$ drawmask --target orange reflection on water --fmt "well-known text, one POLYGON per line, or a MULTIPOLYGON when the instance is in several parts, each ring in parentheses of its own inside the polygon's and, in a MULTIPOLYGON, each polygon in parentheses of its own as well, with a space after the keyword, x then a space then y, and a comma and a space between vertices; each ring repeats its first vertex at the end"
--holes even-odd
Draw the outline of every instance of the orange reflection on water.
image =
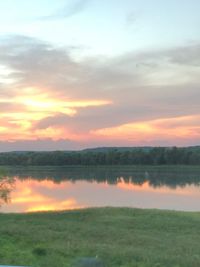
POLYGON ((69 181, 63 181, 58 183, 49 179, 39 181, 32 178, 20 179, 16 179, 15 189, 11 192, 11 204, 1 206, 1 211, 6 212, 27 212, 57 210, 68 210, 87 207, 114 206, 136 207, 147 208, 159 208, 183 210, 200 210, 200 194, 199 187, 192 185, 187 185, 183 187, 179 186, 175 188, 171 188, 164 184, 160 186, 154 187, 148 180, 141 184, 133 182, 131 178, 127 181, 122 177, 117 179, 117 183, 110 184, 108 181, 100 182, 93 180, 87 181, 83 180, 69 181))
POLYGON ((75 199, 69 199, 60 203, 59 204, 54 202, 54 203, 45 204, 43 203, 37 206, 37 205, 33 207, 31 207, 26 210, 27 212, 42 211, 59 210, 66 210, 64 209, 68 210, 77 208, 81 208, 80 207, 79 205, 78 207, 75 199))
POLYGON ((83 208, 83 205, 79 205, 74 197, 66 196, 67 191, 70 187, 70 182, 64 182, 57 184, 52 181, 48 180, 39 181, 33 180, 16 180, 15 190, 11 194, 13 212, 16 210, 26 212, 41 211, 73 209, 79 208, 83 208), (66 192, 64 194, 59 195, 60 191, 66 192))

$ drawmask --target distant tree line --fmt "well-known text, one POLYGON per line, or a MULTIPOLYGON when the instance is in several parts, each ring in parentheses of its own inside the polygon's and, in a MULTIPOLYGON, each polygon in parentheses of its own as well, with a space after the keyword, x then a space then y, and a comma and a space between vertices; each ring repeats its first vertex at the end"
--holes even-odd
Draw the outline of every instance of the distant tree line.
POLYGON ((123 149, 117 148, 100 150, 100 151, 94 149, 82 151, 74 151, 70 152, 66 151, 40 152, 16 152, 0 153, 0 165, 6 165, 43 166, 48 166, 83 165, 173 165, 177 164, 196 165, 200 165, 200 147, 177 148, 177 147, 157 147, 153 148, 135 148, 123 149))

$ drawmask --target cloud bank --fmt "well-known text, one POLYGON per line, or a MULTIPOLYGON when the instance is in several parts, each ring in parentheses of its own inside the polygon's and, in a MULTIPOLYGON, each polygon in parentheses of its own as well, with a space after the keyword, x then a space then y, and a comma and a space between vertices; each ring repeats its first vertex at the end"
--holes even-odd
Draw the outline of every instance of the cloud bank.
MULTIPOLYGON (((183 145, 198 144, 200 140, 199 109, 200 90, 199 86, 200 64, 200 44, 172 48, 164 50, 146 51, 125 54, 114 58, 87 58, 77 61, 73 58, 70 48, 58 48, 42 41, 24 36, 8 36, 0 39, 0 140, 14 149, 19 147, 15 142, 20 142, 23 151, 27 148, 23 142, 34 140, 36 149, 42 146, 39 140, 47 140, 47 143, 65 139, 67 144, 71 142, 68 149, 88 146, 109 145, 183 145)), ((1 142, 0 149, 5 150, 1 142)), ((42 147, 47 148, 46 143, 42 147)))

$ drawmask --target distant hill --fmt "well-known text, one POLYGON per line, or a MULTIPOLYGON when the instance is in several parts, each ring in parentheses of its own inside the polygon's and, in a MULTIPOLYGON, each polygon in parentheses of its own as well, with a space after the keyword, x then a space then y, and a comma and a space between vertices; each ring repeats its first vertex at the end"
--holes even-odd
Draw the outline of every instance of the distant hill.
MULTIPOLYGON (((13 153, 17 154, 36 153, 50 153, 54 152, 71 153, 89 153, 89 152, 93 153, 97 153, 118 152, 124 152, 141 151, 148 152, 154 149, 171 149, 175 147, 173 147, 167 146, 169 147, 163 147, 145 146, 138 146, 133 147, 101 147, 89 148, 78 150, 61 150, 45 151, 47 150, 41 151, 34 150, 32 151, 18 151, 4 152, 0 152, 0 154, 8 154, 13 153)), ((190 146, 186 147, 178 147, 178 149, 183 149, 189 151, 198 151, 200 150, 200 146, 190 146)))

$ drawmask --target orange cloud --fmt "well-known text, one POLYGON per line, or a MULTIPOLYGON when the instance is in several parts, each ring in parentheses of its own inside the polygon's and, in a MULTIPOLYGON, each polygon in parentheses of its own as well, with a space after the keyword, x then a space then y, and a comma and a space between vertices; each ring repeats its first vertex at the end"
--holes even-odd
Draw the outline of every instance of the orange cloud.
POLYGON ((200 119, 200 115, 195 115, 191 116, 184 116, 172 118, 166 118, 147 121, 138 122, 125 124, 115 127, 108 128, 96 130, 97 131, 92 131, 92 134, 99 136, 106 139, 106 138, 117 139, 117 140, 122 139, 136 140, 140 141, 145 140, 155 140, 156 138, 160 139, 164 138, 170 140, 175 140, 179 138, 183 138, 191 139, 196 137, 197 139, 200 135, 200 127, 198 124, 200 119))
MULTIPOLYGON (((0 72, 1 76, 0 111, 0 139, 3 149, 8 151, 4 141, 8 141, 8 145, 12 148, 22 144, 18 140, 35 140, 37 145, 41 139, 45 141, 46 138, 54 140, 62 139, 69 140, 78 146, 135 145, 154 145, 157 139, 157 145, 164 145, 166 140, 177 145, 187 139, 186 144, 198 144, 200 139, 199 116, 182 117, 186 114, 199 114, 199 69, 198 65, 199 45, 188 45, 171 48, 129 52, 115 57, 98 57, 90 58, 84 57, 78 60, 73 57, 73 50, 68 47, 57 47, 37 39, 24 36, 10 36, 1 42, 1 59, 0 72), (16 146, 9 144, 16 141, 16 146)), ((44 149, 39 144, 35 149, 44 149)), ((25 145, 21 149, 27 149, 25 145)))
POLYGON ((33 130, 33 124, 45 118, 50 116, 54 116, 60 113, 73 117, 77 113, 79 108, 94 107, 109 105, 113 103, 108 100, 95 100, 97 99, 90 100, 86 99, 78 100, 74 100, 65 98, 61 98, 55 97, 51 94, 44 93, 42 89, 29 87, 31 88, 22 88, 21 91, 10 99, 8 98, 4 98, 0 99, 0 104, 5 104, 13 105, 13 108, 4 109, 0 111, 0 119, 1 123, 0 130, 0 139, 8 141, 21 140, 33 140, 49 138, 53 140, 57 140, 64 137, 66 139, 79 139, 79 136, 71 132, 67 128, 57 127, 49 127, 46 129, 33 130))

